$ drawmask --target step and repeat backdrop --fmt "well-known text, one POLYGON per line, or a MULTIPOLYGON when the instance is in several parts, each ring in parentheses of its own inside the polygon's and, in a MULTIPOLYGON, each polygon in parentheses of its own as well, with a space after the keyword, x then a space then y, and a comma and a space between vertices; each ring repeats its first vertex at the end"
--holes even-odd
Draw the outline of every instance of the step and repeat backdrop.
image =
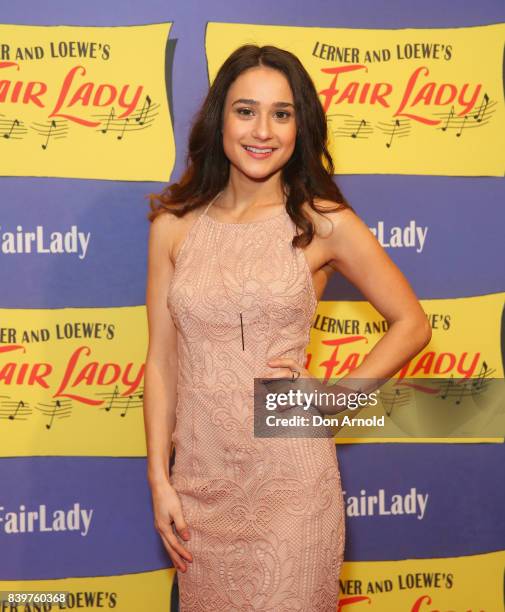
MULTIPOLYGON (((85 7, 57 2, 3 7, 0 29, 0 591, 6 602, 9 591, 67 591, 67 602, 0 604, 0 610, 115 609, 127 612, 177 610, 177 578, 154 526, 146 469, 142 403, 147 334, 145 299, 149 196, 177 178, 183 167, 190 122, 223 60, 242 43, 273 44, 295 52, 311 74, 325 110, 339 187, 416 291, 434 331, 429 345, 398 372, 397 381, 417 379, 415 401, 397 391, 382 406, 386 423, 379 436, 373 428, 359 436, 344 428, 335 439, 344 490, 347 538, 339 610, 503 611, 505 570, 504 393, 492 383, 503 381, 505 348, 504 197, 504 82, 505 8, 497 1, 470 7, 458 1, 442 22, 434 2, 378 15, 372 0, 350 7, 316 0, 304 7, 286 0, 245 6, 224 2, 128 3, 89 1, 85 7), (449 379, 437 395, 422 382, 426 379, 449 379)), ((359 365, 388 328, 383 318, 344 277, 332 277, 314 318, 306 364, 316 377, 339 378, 359 365)))

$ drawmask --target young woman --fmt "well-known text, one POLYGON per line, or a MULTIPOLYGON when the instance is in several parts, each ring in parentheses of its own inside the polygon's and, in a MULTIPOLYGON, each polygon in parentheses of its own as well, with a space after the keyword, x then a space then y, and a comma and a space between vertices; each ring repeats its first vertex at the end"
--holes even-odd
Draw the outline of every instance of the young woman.
POLYGON ((390 324, 388 331, 353 374, 361 379, 387 379, 428 343, 431 334, 428 322, 411 287, 366 226, 345 201, 332 179, 333 167, 326 145, 326 120, 311 78, 294 55, 277 47, 246 45, 236 50, 223 64, 191 129, 187 170, 181 180, 153 199, 149 242, 147 296, 149 347, 146 361, 144 410, 148 456, 148 476, 153 498, 155 525, 178 572, 181 611, 206 611, 334 612, 337 603, 345 533, 343 500, 334 441, 330 438, 259 438, 253 432, 254 377, 312 377, 303 365, 315 308, 330 275, 336 270, 352 281, 390 324), (174 466, 169 470, 171 443, 176 449, 174 466))

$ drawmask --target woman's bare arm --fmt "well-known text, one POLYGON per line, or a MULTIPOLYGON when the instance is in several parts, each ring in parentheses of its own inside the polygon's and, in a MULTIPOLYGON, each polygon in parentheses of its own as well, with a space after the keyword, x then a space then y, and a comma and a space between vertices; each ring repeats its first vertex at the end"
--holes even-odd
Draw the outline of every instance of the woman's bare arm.
POLYGON ((172 436, 176 421, 178 364, 177 343, 177 333, 167 302, 167 292, 174 270, 171 250, 175 242, 177 221, 172 215, 164 213, 154 219, 150 227, 148 251, 148 264, 146 298, 149 334, 149 344, 145 367, 144 402, 144 420, 147 450, 147 475, 152 494, 155 525, 172 560, 174 566, 183 572, 187 570, 186 561, 192 562, 192 554, 176 539, 172 525, 172 521, 178 533, 184 540, 189 540, 190 536, 180 500, 177 493, 170 483, 169 462, 172 444, 172 436))
POLYGON ((169 475, 168 466, 172 441, 172 433, 175 426, 175 411, 177 399, 177 386, 178 364, 176 330, 167 305, 167 291, 173 272, 174 267, 170 257, 171 231, 173 227, 173 215, 163 214, 154 219, 150 227, 148 250, 148 262, 146 296, 146 303, 148 323, 148 349, 145 368, 144 403, 144 420, 146 433, 148 478, 151 486, 168 481, 169 475))
POLYGON ((372 349, 364 361, 345 378, 355 378, 371 380, 386 380, 399 371, 403 365, 422 350, 431 340, 431 326, 414 292, 406 278, 390 258, 364 222, 352 210, 344 210, 340 212, 326 213, 333 223, 334 230, 323 238, 327 254, 332 266, 353 284, 384 318, 389 324, 388 330, 372 349))
MULTIPOLYGON (((388 330, 368 354, 361 364, 335 383, 326 384, 290 358, 277 358, 269 360, 268 365, 273 368, 287 368, 286 377, 291 377, 292 369, 300 371, 300 381, 295 384, 290 380, 287 388, 299 388, 307 393, 316 390, 321 392, 346 393, 360 391, 370 394, 387 381, 428 344, 431 338, 431 326, 414 292, 404 275, 389 257, 364 222, 352 210, 346 209, 339 212, 325 212, 323 216, 306 209, 316 228, 317 238, 324 262, 340 273, 351 282, 388 322, 388 330)), ((345 406, 340 411, 322 404, 318 407, 323 414, 350 414, 345 406)), ((334 208, 334 202, 320 201, 316 203, 321 210, 334 208)), ((268 390, 276 392, 284 391, 280 383, 274 388, 271 384, 268 390)), ((351 410, 353 417, 364 406, 351 410)), ((277 372, 272 378, 280 376, 277 372)))

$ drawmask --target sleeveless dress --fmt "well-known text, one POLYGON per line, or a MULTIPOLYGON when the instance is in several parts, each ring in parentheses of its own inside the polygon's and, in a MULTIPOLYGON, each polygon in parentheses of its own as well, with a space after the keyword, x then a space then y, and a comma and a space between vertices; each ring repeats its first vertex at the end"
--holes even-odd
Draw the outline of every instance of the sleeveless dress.
POLYGON ((178 394, 174 432, 175 460, 169 478, 181 500, 184 516, 189 528, 190 540, 180 542, 194 555, 185 572, 178 571, 180 612, 336 612, 345 536, 343 495, 335 446, 333 438, 255 438, 253 424, 254 377, 287 375, 267 365, 269 358, 290 357, 303 364, 317 302, 311 273, 303 251, 290 245, 297 228, 284 208, 280 214, 250 223, 219 222, 206 214, 215 197, 191 225, 179 252, 168 292, 168 305, 177 330, 178 362, 178 394))

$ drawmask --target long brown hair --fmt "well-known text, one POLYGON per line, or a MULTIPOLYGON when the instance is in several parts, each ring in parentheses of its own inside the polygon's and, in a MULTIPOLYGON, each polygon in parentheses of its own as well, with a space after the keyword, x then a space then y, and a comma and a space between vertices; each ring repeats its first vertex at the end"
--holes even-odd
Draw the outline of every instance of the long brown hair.
POLYGON ((225 155, 222 142, 221 123, 226 96, 230 86, 241 73, 248 69, 259 66, 265 66, 278 70, 286 76, 293 93, 297 131, 295 149, 290 159, 282 169, 281 176, 283 191, 287 194, 286 210, 301 232, 293 238, 292 245, 304 247, 311 242, 314 235, 314 225, 303 213, 301 207, 304 202, 308 203, 314 211, 321 212, 313 205, 315 197, 335 202, 338 206, 330 210, 353 209, 345 199, 337 185, 333 182, 334 165, 327 147, 327 125, 325 115, 312 79, 296 56, 285 50, 272 46, 260 46, 250 44, 239 47, 228 57, 219 70, 200 109, 195 117, 190 134, 185 173, 180 180, 168 186, 159 194, 149 194, 151 211, 147 214, 150 222, 158 215, 168 211, 179 217, 194 209, 199 208, 216 196, 226 186, 229 176, 229 161, 225 155))

